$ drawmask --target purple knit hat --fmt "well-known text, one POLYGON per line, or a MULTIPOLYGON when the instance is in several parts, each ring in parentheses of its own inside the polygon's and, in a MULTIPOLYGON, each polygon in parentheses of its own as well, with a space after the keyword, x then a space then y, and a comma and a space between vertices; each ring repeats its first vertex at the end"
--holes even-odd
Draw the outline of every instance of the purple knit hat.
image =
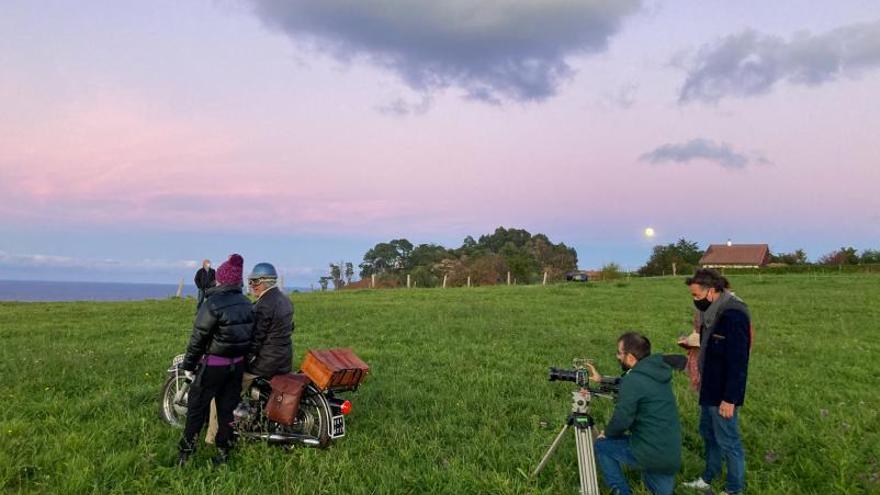
POLYGON ((242 285, 243 281, 242 275, 243 271, 243 258, 238 254, 231 254, 228 259, 219 266, 216 271, 216 282, 220 285, 227 285, 238 286, 242 285))

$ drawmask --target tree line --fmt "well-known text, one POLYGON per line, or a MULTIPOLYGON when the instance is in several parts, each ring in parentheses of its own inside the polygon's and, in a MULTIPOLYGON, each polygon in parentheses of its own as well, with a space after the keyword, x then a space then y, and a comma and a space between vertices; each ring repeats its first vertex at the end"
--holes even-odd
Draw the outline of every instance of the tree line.
MULTIPOLYGON (((318 279, 323 291, 332 283, 335 289, 346 287, 368 287, 374 276, 378 287, 395 287, 405 285, 408 277, 412 285, 419 287, 439 287, 445 278, 448 286, 464 286, 469 278, 472 285, 491 285, 506 283, 508 273, 516 284, 541 283, 546 272, 548 281, 562 281, 567 274, 578 270, 577 250, 562 243, 554 243, 543 233, 532 234, 522 229, 498 227, 492 234, 481 235, 477 240, 468 235, 458 248, 449 248, 433 243, 415 245, 405 238, 378 243, 367 251, 358 265, 360 282, 353 281, 356 266, 351 262, 329 263, 329 274, 318 279)), ((640 276, 656 276, 672 274, 674 264, 679 275, 693 273, 705 252, 696 242, 682 238, 675 242, 654 247, 648 261, 634 273, 640 276)), ((859 250, 850 246, 834 250, 811 262, 804 249, 770 254, 770 265, 803 266, 832 266, 880 264, 880 250, 872 249, 859 250)), ((608 263, 597 272, 602 279, 614 279, 626 274, 617 263, 608 263)))
MULTIPOLYGON (((522 229, 498 227, 493 233, 480 236, 477 240, 468 235, 458 248, 449 248, 433 243, 415 245, 405 238, 378 243, 367 251, 358 267, 361 281, 371 280, 375 276, 379 287, 394 287, 406 284, 408 275, 412 284, 418 287, 439 287, 445 278, 448 286, 465 286, 469 278, 472 285, 492 285, 506 282, 509 273, 512 280, 519 284, 529 284, 543 281, 545 271, 549 282, 563 280, 566 273, 577 270, 577 251, 563 243, 554 243, 543 233, 532 234, 522 229)), ((322 289, 326 289, 331 282, 338 288, 352 285, 353 265, 349 263, 330 264, 330 274, 320 279, 322 289)))
MULTIPOLYGON (((675 264, 677 273, 692 273, 699 264, 699 260, 706 253, 694 242, 683 238, 674 243, 655 246, 650 257, 644 266, 638 269, 638 274, 644 276, 653 276, 671 274, 673 264, 675 264)), ((821 256, 814 262, 810 262, 804 249, 798 249, 789 253, 770 253, 770 264, 794 266, 805 266, 809 265, 826 266, 855 265, 876 264, 880 263, 880 250, 868 249, 859 252, 856 248, 849 246, 834 250, 821 256)))

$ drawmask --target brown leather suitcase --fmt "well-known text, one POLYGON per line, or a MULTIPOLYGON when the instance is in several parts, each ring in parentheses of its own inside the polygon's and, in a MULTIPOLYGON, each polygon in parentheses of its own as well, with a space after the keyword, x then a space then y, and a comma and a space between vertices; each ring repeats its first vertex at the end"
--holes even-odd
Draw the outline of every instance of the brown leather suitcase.
POLYGON ((297 414, 301 398, 304 391, 310 381, 309 377, 303 374, 288 373, 274 376, 270 382, 272 389, 267 404, 266 415, 269 420, 289 426, 293 424, 297 414))
POLYGON ((302 373, 306 374, 320 390, 355 390, 364 379, 369 370, 369 366, 356 355, 350 348, 335 348, 320 350, 309 350, 304 359, 301 366, 302 373))

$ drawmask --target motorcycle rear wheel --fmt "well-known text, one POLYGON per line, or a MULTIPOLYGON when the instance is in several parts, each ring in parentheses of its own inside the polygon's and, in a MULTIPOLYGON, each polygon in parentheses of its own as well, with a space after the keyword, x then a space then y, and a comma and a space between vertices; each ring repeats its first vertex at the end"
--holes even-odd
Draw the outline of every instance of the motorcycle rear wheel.
POLYGON ((313 386, 309 386, 302 397, 295 424, 284 429, 293 430, 300 434, 315 438, 318 442, 317 448, 326 448, 329 444, 331 439, 329 433, 331 417, 329 412, 330 408, 326 398, 317 390, 313 386))
POLYGON ((244 438, 267 441, 274 444, 290 446, 297 445, 322 449, 330 445, 331 439, 329 431, 331 418, 329 404, 323 394, 311 385, 303 393, 295 420, 292 425, 286 425, 267 420, 263 417, 262 426, 254 429, 237 429, 235 433, 244 438))

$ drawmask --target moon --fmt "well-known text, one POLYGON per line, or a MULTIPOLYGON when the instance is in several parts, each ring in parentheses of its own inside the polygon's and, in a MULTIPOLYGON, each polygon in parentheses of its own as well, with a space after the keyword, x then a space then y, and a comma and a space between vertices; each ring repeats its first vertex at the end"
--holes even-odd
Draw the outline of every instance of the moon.
POLYGON ((655 236, 655 232, 653 228, 649 227, 648 227, 644 229, 644 235, 649 238, 651 238, 655 236))

